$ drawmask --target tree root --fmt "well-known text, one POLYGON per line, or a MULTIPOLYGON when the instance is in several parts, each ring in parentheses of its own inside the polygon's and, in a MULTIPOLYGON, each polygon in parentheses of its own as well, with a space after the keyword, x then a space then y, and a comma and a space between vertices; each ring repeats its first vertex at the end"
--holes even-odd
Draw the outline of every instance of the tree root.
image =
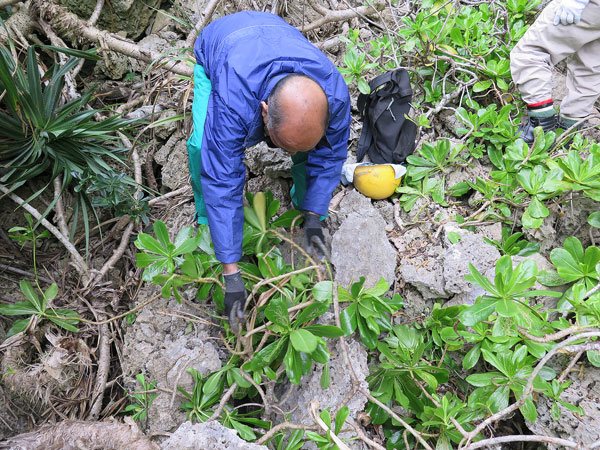
POLYGON ((364 16, 376 15, 385 8, 386 4, 383 0, 377 0, 368 6, 364 6, 342 10, 330 10, 321 5, 315 0, 309 0, 310 6, 323 17, 312 22, 305 26, 300 27, 302 32, 307 32, 319 28, 328 23, 344 21, 357 17, 364 16))
POLYGON ((150 441, 148 437, 143 434, 132 419, 125 417, 125 424, 113 419, 106 422, 65 421, 54 425, 47 425, 33 432, 18 435, 0 443, 0 449, 16 448, 24 450, 44 450, 48 449, 79 450, 83 448, 87 450, 115 449, 122 450, 159 450, 158 446, 150 441))
MULTIPOLYGON (((162 60, 164 55, 154 51, 143 49, 133 42, 116 35, 89 25, 77 16, 65 8, 44 0, 32 0, 31 7, 32 13, 38 15, 49 23, 56 32, 63 37, 76 41, 82 38, 96 43, 105 45, 108 49, 150 64, 157 64, 162 60)), ((162 67, 171 72, 188 77, 193 76, 193 69, 191 65, 185 63, 165 62, 162 67)))

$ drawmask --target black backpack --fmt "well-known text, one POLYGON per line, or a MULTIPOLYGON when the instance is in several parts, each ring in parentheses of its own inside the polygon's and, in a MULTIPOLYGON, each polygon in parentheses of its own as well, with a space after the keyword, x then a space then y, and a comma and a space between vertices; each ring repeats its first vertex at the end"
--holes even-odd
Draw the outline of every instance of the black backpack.
POLYGON ((367 152, 371 161, 376 164, 389 163, 399 164, 404 162, 414 151, 417 128, 415 123, 405 118, 409 111, 412 98, 412 92, 408 72, 403 69, 397 69, 378 76, 369 83, 371 94, 360 94, 357 101, 357 106, 363 122, 360 140, 358 145, 357 160, 361 162, 367 152))

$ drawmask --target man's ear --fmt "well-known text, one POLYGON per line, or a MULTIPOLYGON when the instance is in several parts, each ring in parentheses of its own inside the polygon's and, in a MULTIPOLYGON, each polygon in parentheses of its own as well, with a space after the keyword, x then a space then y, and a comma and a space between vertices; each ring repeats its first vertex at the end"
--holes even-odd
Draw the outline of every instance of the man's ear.
POLYGON ((262 101, 260 103, 263 120, 265 124, 268 122, 268 106, 266 102, 262 101))

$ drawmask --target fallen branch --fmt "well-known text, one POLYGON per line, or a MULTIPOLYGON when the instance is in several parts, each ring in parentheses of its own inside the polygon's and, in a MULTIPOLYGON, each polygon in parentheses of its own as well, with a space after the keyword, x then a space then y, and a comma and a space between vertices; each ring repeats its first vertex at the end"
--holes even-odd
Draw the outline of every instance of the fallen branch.
POLYGON ((564 439, 549 436, 527 435, 512 435, 510 436, 504 436, 482 440, 465 447, 464 450, 473 450, 478 448, 495 446, 502 443, 511 442, 543 442, 552 444, 563 447, 575 448, 579 448, 577 443, 564 439))
POLYGON ((130 450, 159 450, 158 446, 150 441, 140 430, 131 418, 125 417, 125 424, 113 419, 108 422, 92 422, 66 421, 42 427, 36 431, 18 435, 0 443, 0 449, 17 448, 31 450, 38 450, 54 448, 65 450, 79 450, 83 448, 126 448, 130 450))
POLYGON ((372 5, 342 10, 331 10, 324 7, 315 0, 309 0, 310 6, 323 17, 312 22, 305 26, 303 25, 300 30, 304 33, 318 28, 328 23, 343 21, 355 18, 355 17, 376 15, 385 8, 386 5, 384 1, 380 0, 375 0, 372 5))
POLYGON ((196 39, 201 30, 208 24, 213 13, 216 8, 221 0, 211 0, 206 6, 204 10, 201 15, 201 18, 191 31, 188 36, 185 43, 185 47, 188 48, 193 46, 196 39))
MULTIPOLYGON (((44 0, 32 0, 31 7, 32 12, 47 21, 58 34, 74 39, 83 38, 106 47, 108 49, 150 64, 157 65, 164 59, 164 55, 154 51, 142 48, 133 42, 116 35, 89 25, 77 16, 71 13, 65 8, 44 0)), ((173 73, 189 77, 193 76, 193 67, 186 63, 166 62, 162 62, 162 68, 173 73)))

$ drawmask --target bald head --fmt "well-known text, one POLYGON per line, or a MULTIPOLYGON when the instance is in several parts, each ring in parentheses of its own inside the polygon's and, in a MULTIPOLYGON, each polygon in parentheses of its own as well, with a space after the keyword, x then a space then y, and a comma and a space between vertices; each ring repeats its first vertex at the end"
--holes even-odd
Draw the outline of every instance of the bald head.
POLYGON ((275 144, 291 153, 295 153, 299 151, 308 151, 315 147, 324 135, 328 125, 329 117, 329 107, 327 98, 323 90, 318 83, 306 76, 298 74, 290 74, 278 82, 269 96, 267 103, 262 102, 263 117, 271 138, 275 144))

